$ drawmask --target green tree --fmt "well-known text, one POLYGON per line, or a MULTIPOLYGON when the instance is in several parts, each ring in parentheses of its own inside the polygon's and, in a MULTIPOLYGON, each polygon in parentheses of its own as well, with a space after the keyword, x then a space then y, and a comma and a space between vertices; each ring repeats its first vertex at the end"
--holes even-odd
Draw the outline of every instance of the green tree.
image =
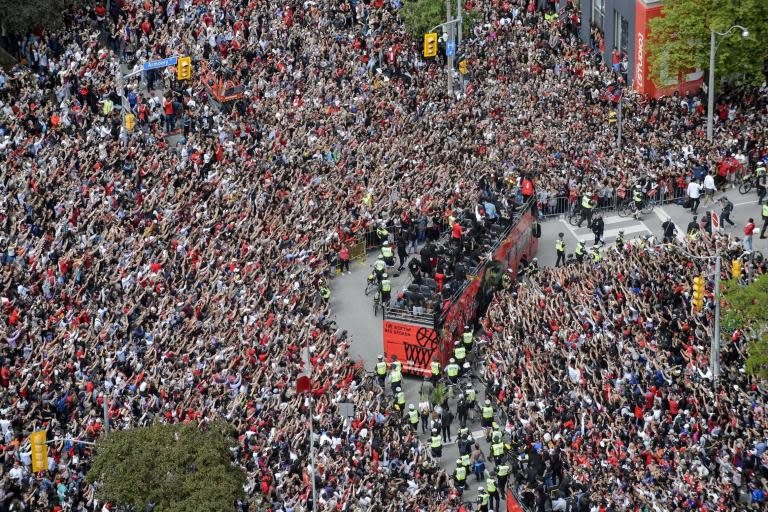
POLYGON ((747 329, 754 337, 748 347, 748 355, 745 365, 747 373, 768 379, 768 275, 763 275, 747 286, 740 286, 736 281, 729 281, 724 296, 724 302, 722 306, 722 325, 726 327, 747 329))
POLYGON ((736 30, 727 36, 716 38, 719 44, 716 56, 716 73, 718 77, 738 80, 742 83, 758 85, 764 81, 763 65, 768 57, 768 4, 765 0, 665 0, 662 9, 662 16, 649 20, 649 60, 652 79, 657 86, 665 86, 668 80, 676 80, 679 75, 694 69, 708 70, 709 66, 710 44, 710 28, 722 33, 737 23, 749 29, 750 34, 747 39, 743 39, 740 31, 736 30))
MULTIPOLYGON (((430 29, 446 21, 446 15, 445 0, 405 0, 404 4, 400 12, 400 16, 404 24, 409 35, 416 40, 422 40, 424 34, 428 33, 430 29)), ((480 13, 476 10, 462 10, 463 37, 468 38, 472 28, 476 22, 480 19, 480 13)), ((456 5, 454 0, 451 0, 452 17, 456 17, 456 5)))
POLYGON ((75 8, 93 4, 95 0, 0 0, 0 35, 5 32, 13 34, 22 35, 36 27, 40 27, 51 30, 59 29, 63 26, 64 14, 75 8))
POLYGON ((130 507, 136 511, 144 511, 150 503, 155 503, 155 512, 201 512, 234 510, 235 501, 243 496, 244 473, 231 463, 229 448, 237 443, 235 433, 225 422, 215 422, 205 432, 191 425, 155 425, 151 427, 115 431, 97 441, 93 464, 87 476, 88 483, 96 483, 98 498, 117 505, 130 507))

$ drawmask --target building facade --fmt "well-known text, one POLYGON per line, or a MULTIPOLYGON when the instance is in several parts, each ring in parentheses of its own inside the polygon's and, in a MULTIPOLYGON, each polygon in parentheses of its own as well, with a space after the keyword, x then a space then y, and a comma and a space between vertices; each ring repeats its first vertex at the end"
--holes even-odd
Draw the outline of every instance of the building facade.
POLYGON ((602 55, 607 65, 612 66, 617 58, 622 62, 621 69, 626 70, 625 77, 629 85, 639 92, 655 97, 670 94, 677 90, 682 93, 699 88, 703 78, 703 70, 692 70, 681 76, 671 76, 664 79, 664 83, 658 88, 650 79, 650 68, 648 60, 648 21, 661 15, 663 0, 581 0, 581 37, 586 42, 590 42, 602 55))

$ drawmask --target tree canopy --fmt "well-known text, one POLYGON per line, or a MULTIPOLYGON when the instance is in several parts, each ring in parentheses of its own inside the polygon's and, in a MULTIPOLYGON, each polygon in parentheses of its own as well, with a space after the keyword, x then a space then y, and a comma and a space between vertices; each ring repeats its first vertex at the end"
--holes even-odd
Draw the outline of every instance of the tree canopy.
MULTIPOLYGON (((400 12, 400 16, 404 24, 409 35, 413 38, 419 40, 433 27, 446 21, 446 15, 445 0, 406 0, 400 12)), ((475 10, 471 11, 466 9, 462 11, 463 27, 463 36, 468 37, 471 29, 479 18, 479 13, 475 10)), ((452 10, 452 17, 456 17, 457 14, 455 0, 451 0, 452 10)))
POLYGON ((189 425, 155 425, 151 427, 117 431, 97 441, 93 464, 87 478, 90 483, 97 483, 98 496, 102 500, 138 511, 154 508, 154 512, 201 512, 234 510, 236 500, 244 496, 243 486, 245 479, 243 472, 231 463, 230 447, 238 442, 228 424, 217 422, 204 431, 189 425))
POLYGON ((751 35, 743 40, 740 30, 735 30, 726 37, 717 37, 716 71, 717 77, 735 79, 745 84, 760 85, 764 80, 764 64, 768 55, 768 2, 761 0, 724 1, 720 0, 665 0, 662 9, 662 16, 649 20, 649 58, 652 80, 659 86, 667 85, 668 80, 675 80, 679 74, 689 72, 694 69, 709 69, 710 41, 710 28, 721 33, 738 24, 746 27, 751 35))
POLYGON ((724 295, 725 300, 722 311, 722 322, 724 326, 748 329, 754 337, 748 348, 748 357, 745 364, 747 373, 764 378, 768 378, 768 275, 763 275, 747 286, 742 286, 734 281, 729 282, 727 289, 724 295))

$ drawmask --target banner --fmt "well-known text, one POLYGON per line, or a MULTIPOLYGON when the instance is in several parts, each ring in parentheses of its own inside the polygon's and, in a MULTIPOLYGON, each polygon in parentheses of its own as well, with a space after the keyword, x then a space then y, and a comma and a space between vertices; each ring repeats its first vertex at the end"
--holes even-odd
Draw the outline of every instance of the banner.
POLYGON ((506 496, 507 512, 524 512, 522 507, 520 505, 510 489, 507 489, 506 496))
POLYGON ((403 373, 413 373, 427 375, 431 373, 430 364, 434 357, 441 359, 439 351, 437 335, 434 329, 421 325, 385 320, 383 324, 384 357, 388 362, 394 354, 403 364, 403 373))
POLYGON ((48 452, 46 443, 47 433, 44 429, 30 434, 29 439, 31 448, 32 472, 45 471, 48 467, 48 452))

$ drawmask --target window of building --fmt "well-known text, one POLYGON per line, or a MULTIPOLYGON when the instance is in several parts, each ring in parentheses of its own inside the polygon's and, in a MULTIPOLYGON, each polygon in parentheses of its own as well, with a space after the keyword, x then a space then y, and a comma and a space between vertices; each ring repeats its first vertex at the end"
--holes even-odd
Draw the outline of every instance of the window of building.
POLYGON ((592 7, 593 5, 592 14, 592 24, 596 26, 600 31, 604 30, 605 4, 605 0, 593 0, 592 7))
POLYGON ((623 54, 627 54, 629 47, 629 27, 628 20, 622 16, 618 10, 614 10, 614 37, 613 46, 619 50, 623 54))

